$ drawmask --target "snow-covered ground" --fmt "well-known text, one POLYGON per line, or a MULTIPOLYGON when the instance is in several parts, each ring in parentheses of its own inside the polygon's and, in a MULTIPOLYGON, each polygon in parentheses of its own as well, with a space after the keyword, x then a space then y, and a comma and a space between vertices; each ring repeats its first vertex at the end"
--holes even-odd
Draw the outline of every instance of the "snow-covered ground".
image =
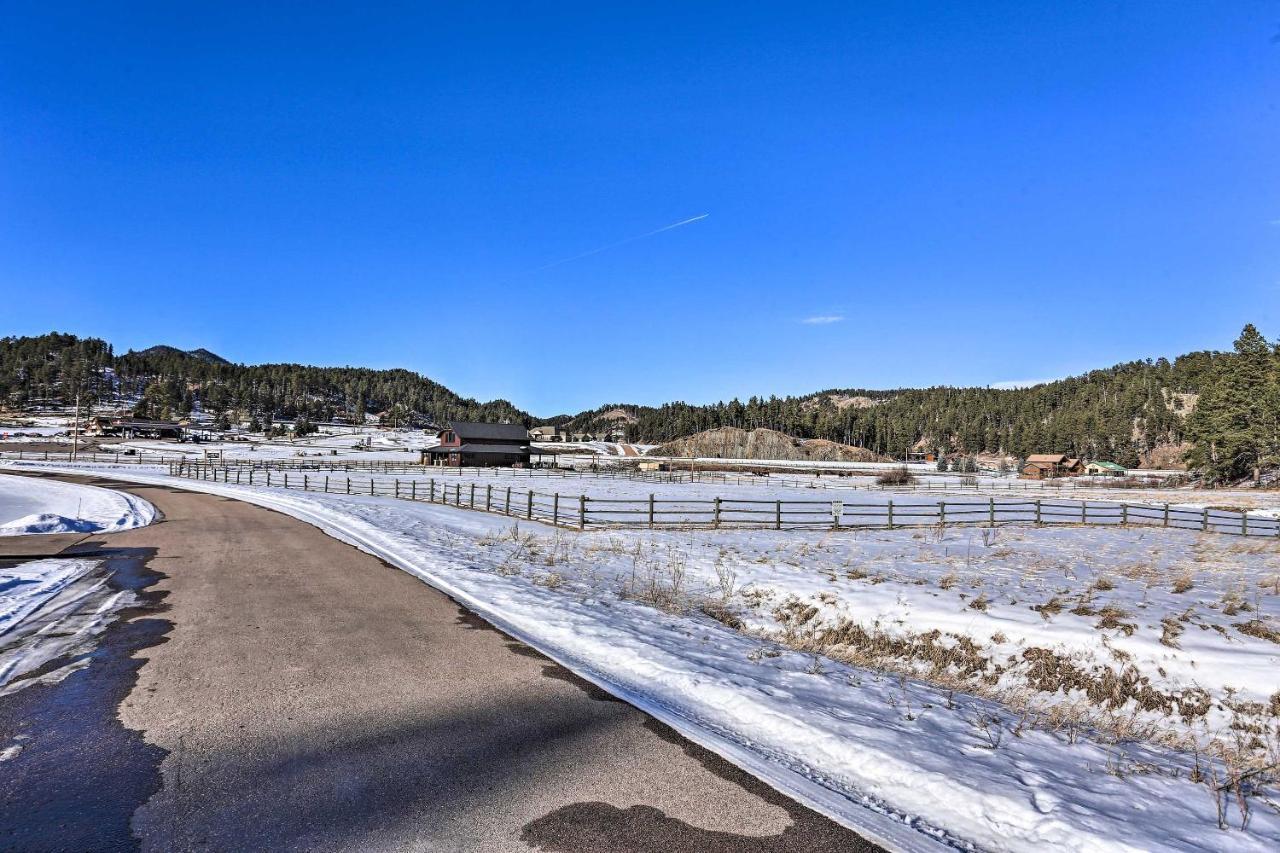
POLYGON ((0 475, 0 536, 66 532, 109 533, 146 525, 155 519, 156 512, 151 504, 134 496, 106 489, 27 477, 0 475))
POLYGON ((818 532, 722 531, 570 533, 497 516, 381 498, 328 495, 168 478, 160 469, 132 466, 112 473, 250 500, 308 521, 419 576, 585 677, 627 699, 779 788, 896 849, 926 849, 934 842, 1001 850, 1268 850, 1280 847, 1280 818, 1272 769, 1280 736, 1280 554, 1273 542, 1151 528, 1025 528, 818 532), (1236 787, 1228 782, 1257 767, 1236 787))

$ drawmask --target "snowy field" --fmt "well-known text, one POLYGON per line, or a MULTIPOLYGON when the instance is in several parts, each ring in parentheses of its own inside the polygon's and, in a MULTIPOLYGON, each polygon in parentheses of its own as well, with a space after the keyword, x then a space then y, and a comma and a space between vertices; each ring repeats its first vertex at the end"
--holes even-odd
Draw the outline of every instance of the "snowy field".
POLYGON ((155 519, 155 509, 151 504, 134 496, 94 487, 69 484, 54 481, 0 474, 0 536, 75 532, 94 533, 110 533, 146 525, 155 519))
POLYGON ((935 842, 1008 850, 1271 850, 1280 845, 1280 819, 1273 767, 1280 756, 1280 549, 1271 541, 1142 528, 1031 528, 813 532, 736 531, 575 533, 435 505, 180 480, 134 468, 122 474, 242 498, 292 514, 425 579, 508 631, 803 801, 899 849, 927 849, 935 842))

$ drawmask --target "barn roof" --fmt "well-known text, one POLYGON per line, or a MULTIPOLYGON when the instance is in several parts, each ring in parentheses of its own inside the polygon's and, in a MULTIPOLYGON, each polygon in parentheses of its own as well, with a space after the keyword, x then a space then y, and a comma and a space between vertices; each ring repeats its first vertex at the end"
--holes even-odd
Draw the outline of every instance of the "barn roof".
POLYGON ((527 445, 505 444, 463 444, 459 446, 439 446, 426 449, 427 453, 442 455, 452 453, 475 454, 523 454, 531 452, 527 445))
POLYGON ((1027 457, 1027 463, 1040 463, 1053 465, 1066 463, 1067 459, 1066 454, 1032 454, 1027 457))
POLYGON ((451 421, 450 427, 462 442, 474 439, 483 440, 506 440, 523 441, 528 439, 528 431, 521 424, 505 424, 451 421))
POLYGON ((1125 472, 1127 469, 1116 463, 1108 461, 1093 461, 1086 467, 1097 467, 1106 470, 1125 472))

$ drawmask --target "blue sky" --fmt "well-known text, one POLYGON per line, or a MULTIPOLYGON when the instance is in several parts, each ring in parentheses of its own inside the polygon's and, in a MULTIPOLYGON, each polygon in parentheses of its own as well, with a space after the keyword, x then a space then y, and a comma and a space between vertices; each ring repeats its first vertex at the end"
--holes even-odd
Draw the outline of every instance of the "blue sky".
POLYGON ((0 64, 0 335, 66 331, 107 337, 121 350, 158 343, 209 348, 239 362, 291 361, 416 369, 468 396, 509 399, 543 416, 611 402, 703 401, 844 387, 1006 383, 1060 376, 1129 359, 1228 346, 1245 321, 1280 336, 1280 3, 1201 3, 461 4, 4 4, 0 64))

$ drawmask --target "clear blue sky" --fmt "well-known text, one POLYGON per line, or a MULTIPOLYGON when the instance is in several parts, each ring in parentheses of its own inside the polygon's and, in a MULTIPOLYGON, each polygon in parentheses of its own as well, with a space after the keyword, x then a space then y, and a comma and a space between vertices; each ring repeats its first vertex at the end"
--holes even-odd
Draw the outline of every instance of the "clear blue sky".
POLYGON ((121 350, 159 343, 209 348, 239 362, 291 361, 416 369, 470 397, 505 397, 543 416, 618 401, 710 400, 844 387, 995 383, 1055 377, 1134 358, 1227 347, 1245 321, 1280 336, 1280 3, 1243 1, 1192 3, 530 3, 373 4, 3 3, 0 68, 0 335, 66 331, 105 337, 121 350), (639 239, 629 239, 704 213, 706 218, 639 239))

